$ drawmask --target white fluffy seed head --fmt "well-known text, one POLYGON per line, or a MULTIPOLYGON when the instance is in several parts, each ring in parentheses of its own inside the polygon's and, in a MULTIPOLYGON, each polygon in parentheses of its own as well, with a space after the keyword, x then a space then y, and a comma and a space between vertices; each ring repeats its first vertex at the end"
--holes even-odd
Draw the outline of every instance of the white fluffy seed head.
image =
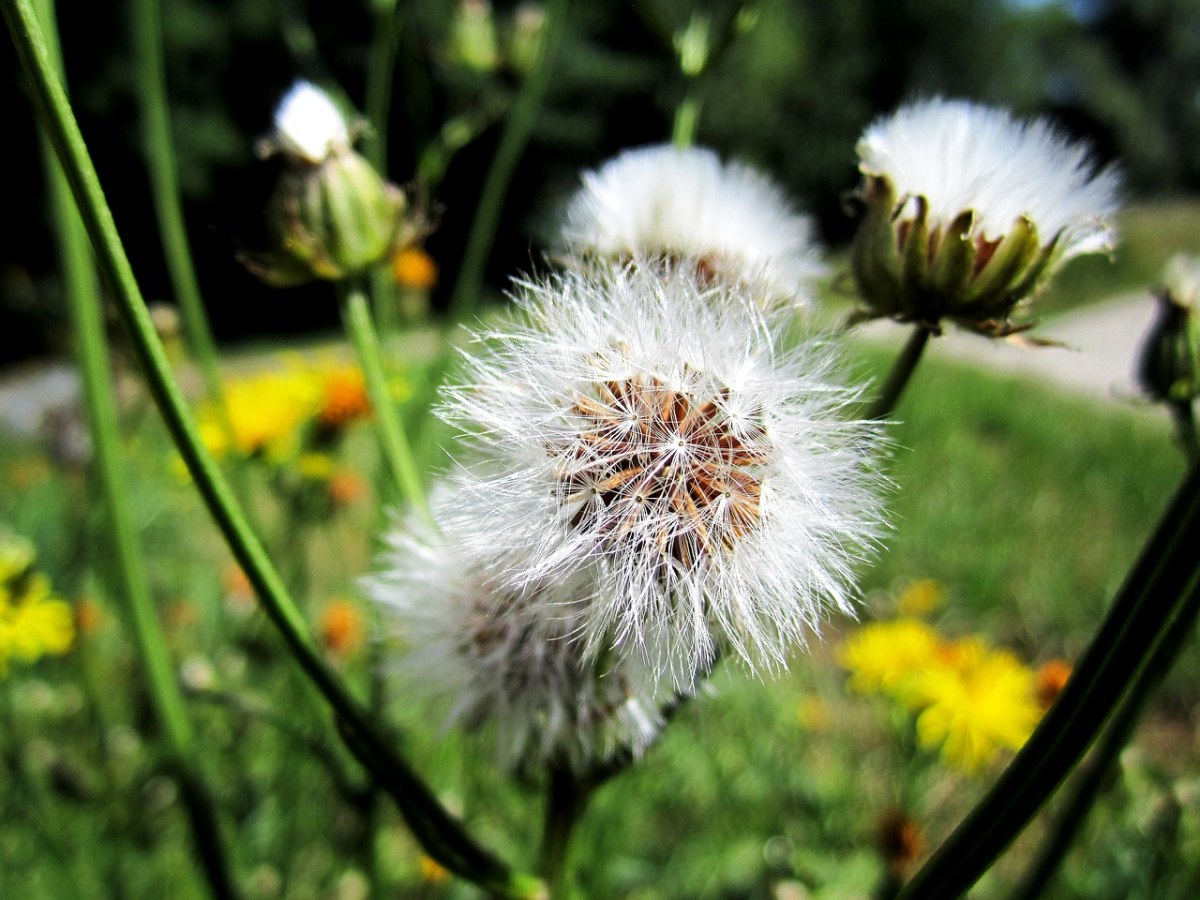
POLYGON ((582 177, 583 184, 567 207, 560 236, 566 251, 576 256, 628 260, 632 258, 690 260, 709 276, 736 282, 759 283, 775 298, 793 301, 805 298, 812 283, 824 273, 810 219, 796 211, 780 187, 754 168, 737 162, 723 164, 713 151, 700 148, 681 149, 666 145, 626 151, 582 177))
POLYGON ((679 686, 691 685, 720 651, 730 651, 754 669, 779 667, 831 609, 852 612, 853 571, 881 532, 883 516, 873 461, 878 431, 844 415, 857 393, 836 381, 833 346, 814 340, 784 347, 776 323, 736 286, 702 281, 690 267, 661 271, 636 265, 521 284, 517 298, 524 320, 480 335, 481 351, 467 360, 466 384, 450 391, 442 414, 468 431, 472 448, 456 475, 462 512, 453 534, 477 553, 494 553, 501 577, 515 586, 585 575, 594 582, 579 623, 589 658, 610 652, 635 653, 679 686))
POLYGON ((307 81, 299 80, 293 84, 277 106, 274 117, 276 133, 275 140, 279 149, 288 154, 313 165, 319 164, 329 157, 338 147, 348 147, 351 143, 349 128, 345 116, 326 92, 307 81))
MULTIPOLYGON (((585 660, 577 636, 588 583, 579 577, 509 587, 488 573, 487 562, 413 517, 390 533, 377 573, 363 581, 368 595, 381 606, 402 651, 394 669, 411 691, 448 704, 447 724, 483 730, 493 739, 499 763, 507 769, 534 772, 553 762, 581 770, 623 748, 639 755, 654 739, 662 725, 650 672, 636 660, 585 660)), ((456 498, 449 490, 435 489, 434 514, 441 522, 462 518, 456 498)))
POLYGON ((899 197, 910 198, 902 215, 912 216, 917 195, 927 199, 931 225, 945 225, 967 210, 974 210, 976 234, 990 241, 1004 236, 1023 215, 1035 224, 1044 243, 1058 236, 1060 259, 1112 249, 1115 238, 1112 219, 1117 209, 1119 175, 1112 167, 1097 171, 1089 145, 1073 142, 1045 118, 1023 123, 1006 111, 962 101, 937 98, 908 105, 872 124, 856 146, 863 174, 889 177, 899 197))

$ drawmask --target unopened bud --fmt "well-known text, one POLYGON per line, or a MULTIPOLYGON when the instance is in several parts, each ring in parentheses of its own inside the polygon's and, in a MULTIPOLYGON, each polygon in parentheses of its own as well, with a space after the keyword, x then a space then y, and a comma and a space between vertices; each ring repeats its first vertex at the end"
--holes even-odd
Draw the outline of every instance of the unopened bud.
POLYGON ((1197 320, 1196 300, 1200 295, 1200 260, 1191 257, 1177 256, 1168 264, 1164 288, 1156 294, 1158 305, 1157 316, 1143 345, 1138 370, 1139 381, 1143 390, 1155 400, 1168 403, 1187 404, 1200 394, 1200 324, 1197 320))

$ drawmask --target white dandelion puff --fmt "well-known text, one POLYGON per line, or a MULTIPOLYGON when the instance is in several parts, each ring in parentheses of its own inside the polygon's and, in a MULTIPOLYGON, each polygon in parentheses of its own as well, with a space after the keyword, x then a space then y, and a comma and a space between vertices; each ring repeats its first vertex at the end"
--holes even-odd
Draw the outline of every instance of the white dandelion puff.
POLYGON ((1089 145, 1072 141, 1045 118, 1024 123, 1006 111, 964 101, 936 98, 906 106, 870 125, 856 147, 864 175, 889 177, 900 197, 906 199, 902 217, 913 215, 918 196, 928 202, 930 226, 948 224, 965 211, 974 211, 976 233, 986 241, 1000 240, 1022 216, 1031 220, 1044 240, 1057 239, 1058 260, 1111 249, 1115 239, 1112 218, 1117 209, 1119 175, 1111 166, 1098 171, 1089 145))
POLYGON ((272 147, 313 165, 319 165, 339 148, 351 146, 350 128, 344 115, 325 91, 305 80, 300 80, 294 83, 278 104, 274 115, 275 133, 272 147))
POLYGON ((594 581, 580 624, 589 657, 632 650, 679 685, 689 685, 726 649, 753 668, 777 669, 831 609, 851 613, 855 565, 868 555, 884 521, 873 460, 877 429, 845 416, 858 391, 840 386, 834 375, 834 348, 819 340, 785 347, 771 318, 738 288, 702 280, 693 270, 632 266, 523 283, 516 298, 525 321, 479 335, 483 348, 466 362, 466 385, 450 391, 443 415, 472 432, 473 453, 454 476, 461 493, 455 536, 481 554, 493 553, 507 582, 524 586, 583 573, 594 581))
POLYGON ((633 258, 693 261, 709 277, 762 285, 772 296, 794 301, 806 294, 812 283, 824 273, 810 219, 796 211, 781 188, 758 170, 739 162, 723 163, 713 151, 700 148, 679 149, 665 144, 622 152, 597 170, 584 172, 581 186, 566 209, 560 237, 567 251, 576 256, 628 260, 633 258))
MULTIPOLYGON (((657 692, 649 671, 636 660, 584 660, 582 644, 575 640, 587 580, 578 577, 509 587, 488 573, 486 563, 414 517, 390 533, 378 572, 363 581, 368 595, 380 605, 405 651, 394 667, 410 690, 449 704, 446 724, 484 730, 493 738, 499 763, 509 770, 534 771, 548 764, 567 765, 579 772, 623 749, 640 756, 658 734, 663 722, 654 698, 657 692)), ((447 490, 435 489, 434 514, 440 521, 458 517, 456 498, 447 490)))

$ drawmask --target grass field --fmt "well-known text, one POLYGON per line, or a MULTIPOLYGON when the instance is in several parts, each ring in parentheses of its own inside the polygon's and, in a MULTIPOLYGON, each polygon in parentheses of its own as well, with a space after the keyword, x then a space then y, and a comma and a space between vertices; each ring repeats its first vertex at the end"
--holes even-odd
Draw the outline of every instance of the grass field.
MULTIPOLYGON (((950 772, 911 745, 911 728, 880 704, 848 692, 832 648, 857 626, 837 620, 785 676, 762 682, 728 667, 713 679, 713 691, 691 703, 641 764, 600 792, 578 835, 573 857, 584 896, 656 898, 741 897, 869 898, 885 871, 875 834, 888 811, 904 808, 931 849, 989 780, 950 772)), ((1165 427, 1023 383, 932 360, 923 366, 897 414, 891 460, 895 531, 877 565, 864 572, 863 618, 888 618, 905 583, 934 578, 945 595, 931 622, 948 635, 982 634, 1032 664, 1079 654, 1184 469, 1165 427)), ((193 495, 178 477, 164 436, 142 401, 127 408, 127 455, 138 471, 130 487, 176 665, 191 690, 206 775, 214 783, 239 878, 250 897, 354 898, 372 881, 390 896, 475 896, 428 866, 385 801, 370 795, 264 620, 231 576, 229 560, 193 495)), ((11 528, 37 543, 42 567, 66 598, 94 603, 98 614, 69 655, 11 671, 0 684, 0 750, 7 768, 0 803, 0 894, 17 898, 199 896, 179 797, 160 766, 145 693, 106 574, 94 503, 78 469, 51 462, 42 446, 0 441, 0 509, 11 528)), ((1200 655, 1192 647, 1104 799, 1092 830, 1069 861, 1054 897, 1186 896, 1187 861, 1200 853, 1200 795, 1194 784, 1200 655), (1163 862, 1153 873, 1136 861, 1152 850, 1163 862)), ((354 578, 368 567, 378 523, 369 487, 376 461, 368 429, 348 433, 337 460, 367 479, 367 495, 332 513, 311 514, 278 498, 280 473, 252 469, 242 482, 260 524, 319 630, 331 597, 350 598, 368 637, 330 657, 365 694, 392 649, 372 641, 373 615, 355 600, 354 578)), ((475 739, 442 732, 442 712, 408 705, 402 688, 392 688, 385 706, 402 746, 485 841, 516 861, 529 863, 539 827, 540 799, 498 777, 475 739)), ((1001 897, 1037 842, 1037 826, 978 888, 978 897, 1001 897)), ((855 364, 878 374, 888 362, 879 350, 860 349, 855 364)))

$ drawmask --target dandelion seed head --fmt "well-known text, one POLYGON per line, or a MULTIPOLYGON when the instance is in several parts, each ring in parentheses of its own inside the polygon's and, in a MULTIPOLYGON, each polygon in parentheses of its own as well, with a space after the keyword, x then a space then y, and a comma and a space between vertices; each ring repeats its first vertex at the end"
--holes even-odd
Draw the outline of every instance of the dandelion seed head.
POLYGON ((469 431, 468 452, 454 477, 461 493, 461 541, 495 557, 501 577, 519 585, 584 574, 594 582, 581 619, 581 637, 592 658, 615 649, 639 656, 678 685, 688 685, 726 647, 753 668, 778 668, 830 610, 852 611, 854 565, 869 554, 884 520, 872 461, 878 432, 844 414, 857 395, 835 376, 835 348, 817 339, 786 348, 754 296, 729 284, 707 282, 688 266, 661 270, 637 264, 590 273, 570 272, 548 280, 523 283, 517 298, 524 319, 480 335, 484 349, 466 360, 466 384, 449 392, 442 415, 469 431))
POLYGON ((1089 145, 1073 141, 1046 119, 1023 122, 1006 111, 963 101, 937 98, 908 105, 872 124, 857 145, 861 171, 867 175, 888 177, 904 202, 901 219, 916 215, 917 196, 928 201, 931 226, 945 226, 966 210, 975 211, 975 231, 983 241, 997 241, 1010 231, 1021 216, 1033 221, 1044 244, 1057 237, 1059 260, 1111 249, 1116 238, 1111 219, 1116 212, 1119 176, 1113 167, 1097 170, 1089 145))
POLYGON ((626 151, 582 177, 583 184, 567 206, 560 239, 572 255, 627 260, 635 258, 689 260, 704 277, 763 284, 770 296, 798 300, 825 270, 820 260, 811 220, 796 211, 780 187, 756 169, 741 163, 723 163, 713 151, 701 148, 681 149, 666 145, 626 151))
MULTIPOLYGON (((452 539, 413 519, 391 533, 378 573, 365 580, 367 592, 382 607, 405 650, 395 667, 410 689, 448 703, 447 725, 489 730, 501 765, 512 770, 535 769, 553 761, 581 770, 621 748, 640 755, 662 727, 652 674, 635 660, 585 659, 579 640, 581 600, 590 588, 585 578, 578 577, 513 586, 491 575, 486 559, 476 557, 452 539)), ((457 518, 458 499, 444 486, 435 490, 434 514, 441 522, 457 518)))

